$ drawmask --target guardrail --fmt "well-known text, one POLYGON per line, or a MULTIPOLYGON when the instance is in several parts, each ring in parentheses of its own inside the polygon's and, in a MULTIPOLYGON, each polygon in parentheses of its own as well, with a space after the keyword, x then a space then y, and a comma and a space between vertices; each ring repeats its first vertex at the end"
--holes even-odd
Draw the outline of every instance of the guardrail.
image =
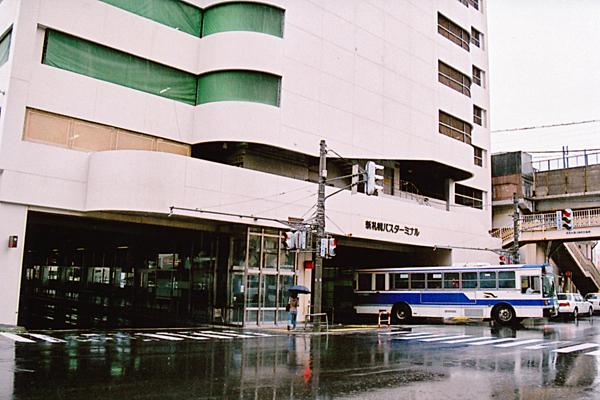
MULTIPOLYGON (((556 211, 551 213, 546 213, 526 215, 521 216, 518 225, 519 232, 536 231, 557 230, 558 224, 556 211)), ((600 208, 595 209, 581 210, 575 210, 573 213, 573 228, 583 228, 587 227, 600 226, 600 208)), ((513 224, 492 231, 491 236, 502 239, 503 243, 512 241, 514 232, 514 226, 513 224)))
POLYGON ((328 333, 328 318, 327 313, 314 313, 312 314, 306 314, 305 317, 305 325, 304 330, 306 331, 308 321, 308 317, 319 316, 325 316, 325 319, 327 330, 328 333))
POLYGON ((378 329, 382 328, 381 327, 382 318, 380 317, 384 314, 387 314, 387 324, 389 329, 391 325, 391 315, 389 312, 385 311, 381 311, 380 313, 379 311, 378 322, 378 329))

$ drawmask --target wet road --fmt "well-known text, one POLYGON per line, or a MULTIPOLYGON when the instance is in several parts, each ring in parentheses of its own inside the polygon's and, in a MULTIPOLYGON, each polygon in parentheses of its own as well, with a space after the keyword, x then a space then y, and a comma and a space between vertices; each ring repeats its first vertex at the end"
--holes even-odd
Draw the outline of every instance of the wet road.
POLYGON ((492 327, 489 323, 445 323, 428 321, 400 329, 365 329, 325 335, 220 328, 191 330, 119 331, 102 333, 56 332, 41 334, 20 334, 0 333, 0 399, 333 399, 600 399, 600 316, 591 319, 529 323, 517 329, 492 327))

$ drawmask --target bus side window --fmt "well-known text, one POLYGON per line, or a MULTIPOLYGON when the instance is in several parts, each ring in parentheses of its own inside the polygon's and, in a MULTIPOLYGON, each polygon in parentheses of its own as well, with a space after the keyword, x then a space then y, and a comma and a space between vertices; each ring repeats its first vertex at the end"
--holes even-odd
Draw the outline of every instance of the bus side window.
POLYGON ((375 274, 375 290, 378 291, 384 291, 385 289, 385 274, 375 274))
POLYGON ((500 271, 498 274, 498 278, 499 288, 504 289, 513 289, 516 287, 515 276, 515 272, 513 271, 500 271))
POLYGON ((407 273, 397 273, 393 275, 394 277, 394 284, 393 288, 396 289, 408 289, 409 287, 409 274, 407 273))
POLYGON ((358 277, 358 291, 371 291, 372 289, 372 274, 359 274, 358 277))
POLYGON ((462 288, 465 289, 476 289, 477 287, 477 272, 463 272, 462 275, 462 288))
POLYGON ((450 289, 459 288, 459 273, 457 272, 448 272, 444 273, 444 288, 446 289, 450 289))
POLYGON ((538 276, 522 276, 521 279, 521 290, 523 294, 528 293, 540 293, 540 277, 538 276))
POLYGON ((496 272, 480 272, 480 288, 485 289, 494 289, 497 287, 496 282, 496 272))
POLYGON ((428 273, 427 276, 427 288, 432 289, 441 289, 442 287, 442 273, 428 273))
POLYGON ((411 289, 424 289, 425 287, 425 273, 412 273, 411 276, 411 289))

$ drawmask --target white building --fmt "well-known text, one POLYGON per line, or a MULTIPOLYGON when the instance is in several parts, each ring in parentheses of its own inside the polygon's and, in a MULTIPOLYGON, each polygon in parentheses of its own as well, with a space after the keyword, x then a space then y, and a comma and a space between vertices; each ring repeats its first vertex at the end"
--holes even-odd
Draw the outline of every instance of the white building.
MULTIPOLYGON (((326 202, 326 233, 337 239, 337 256, 325 261, 323 273, 323 307, 338 318, 351 308, 352 270, 357 268, 408 265, 442 265, 454 262, 498 260, 493 253, 467 249, 500 247, 490 236, 491 220, 490 135, 486 115, 489 108, 486 3, 472 0, 270 0, 251 2, 212 0, 2 0, 0 12, 0 238, 17 237, 16 247, 0 249, 0 324, 40 327, 190 324, 214 320, 216 308, 225 322, 268 323, 285 320, 286 287, 294 283, 312 287, 311 252, 289 252, 283 248, 283 233, 290 228, 278 220, 306 221, 312 217, 316 200, 320 140, 326 140, 328 179, 352 174, 352 163, 363 167, 369 159, 384 166, 385 188, 375 196, 367 196, 361 183, 353 194, 350 177, 331 181, 326 202)), ((307 313, 311 296, 303 296, 302 313, 307 313)))

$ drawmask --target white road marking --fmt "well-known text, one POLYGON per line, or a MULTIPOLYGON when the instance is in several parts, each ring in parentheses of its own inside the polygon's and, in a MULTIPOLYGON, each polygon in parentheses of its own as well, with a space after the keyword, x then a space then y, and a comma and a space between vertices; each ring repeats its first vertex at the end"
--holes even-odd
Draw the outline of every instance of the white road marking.
POLYGON ((455 339, 469 338, 473 336, 471 335, 457 335, 455 336, 446 336, 434 338, 430 338, 420 339, 420 341, 425 342, 432 342, 448 340, 455 339))
POLYGON ((156 339, 161 339, 173 341, 179 341, 184 340, 184 339, 176 337, 168 336, 160 334, 140 333, 136 333, 137 336, 142 336, 151 338, 156 339))
POLYGON ((6 332, 0 332, 0 335, 5 337, 16 342, 29 343, 35 343, 35 341, 31 340, 12 333, 6 332))
POLYGON ((201 340, 208 340, 208 338, 197 336, 193 336, 176 333, 160 332, 157 333, 160 335, 162 335, 171 336, 184 339, 201 340))
POLYGON ((67 341, 62 339, 54 338, 53 337, 41 334, 38 334, 28 333, 29 336, 51 343, 67 343, 67 341))
POLYGON ((231 336, 228 336, 215 334, 202 332, 182 332, 188 334, 195 335, 208 338, 225 339, 235 339, 231 336))
POLYGON ((553 341, 551 342, 538 344, 538 345, 529 346, 525 347, 525 349, 532 350, 538 350, 547 348, 554 345, 558 345, 572 343, 569 341, 553 341))
POLYGON ((528 339, 524 340, 521 340, 510 343, 508 343, 496 345, 494 347, 504 348, 513 347, 514 347, 528 344, 541 342, 545 339, 528 339))
POLYGON ((515 340, 515 338, 495 338, 491 339, 478 342, 468 343, 469 345, 476 346, 480 346, 493 344, 507 342, 511 342, 515 340))
POLYGON ((480 337, 463 339, 453 340, 443 342, 441 343, 448 344, 467 343, 481 341, 486 341, 491 339, 493 338, 489 336, 487 337, 480 337))
POLYGON ((588 349, 598 347, 600 346, 600 344, 594 343, 584 343, 577 345, 571 346, 564 348, 556 349, 552 350, 552 352, 563 353, 569 353, 588 349))

